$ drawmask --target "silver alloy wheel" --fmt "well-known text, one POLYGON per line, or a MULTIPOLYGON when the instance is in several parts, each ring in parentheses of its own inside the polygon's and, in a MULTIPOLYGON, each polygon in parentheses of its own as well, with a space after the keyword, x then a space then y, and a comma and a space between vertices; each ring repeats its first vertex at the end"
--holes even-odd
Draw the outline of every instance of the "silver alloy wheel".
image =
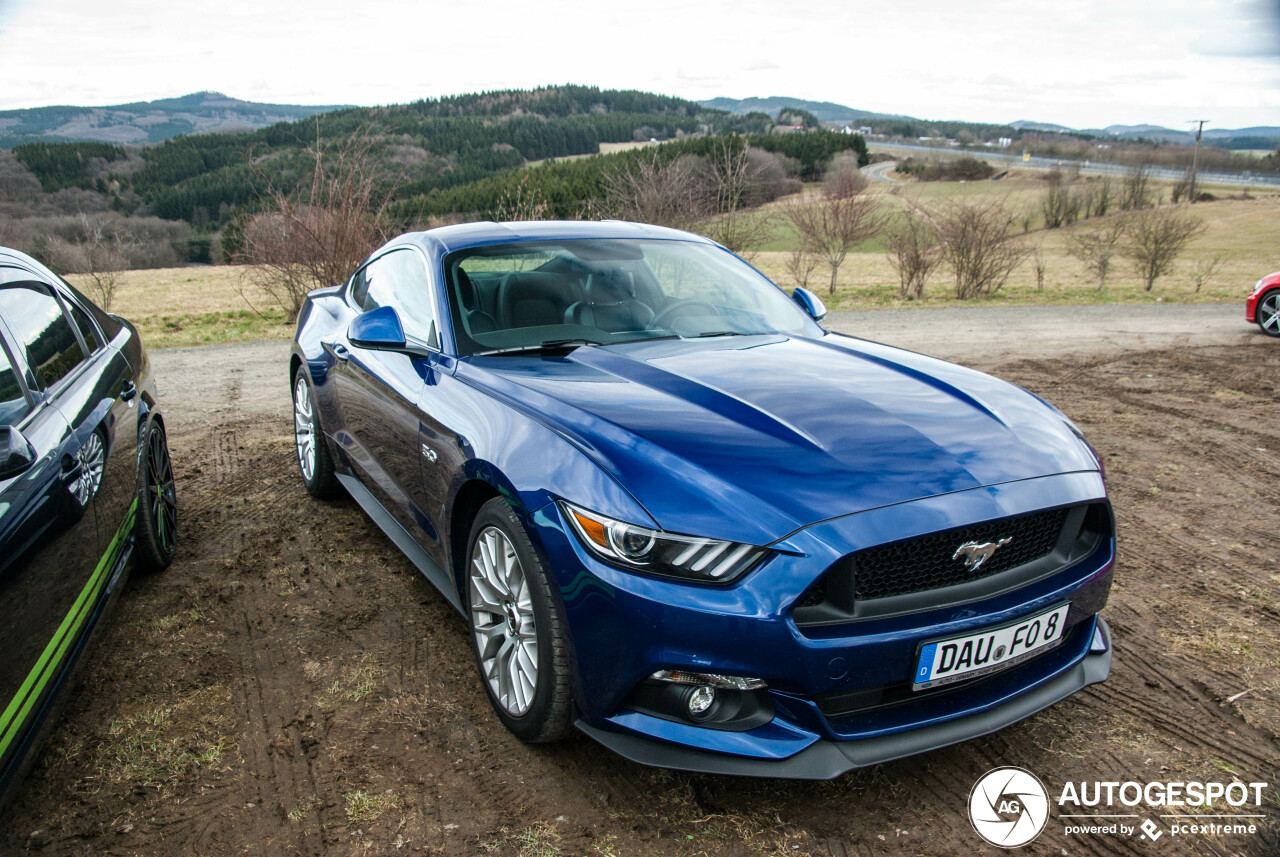
POLYGON ((101 437, 95 430, 87 439, 77 454, 81 468, 81 474, 74 484, 73 490, 77 500, 82 507, 87 505, 96 493, 100 484, 105 460, 105 448, 101 437))
POLYGON ((1257 308, 1257 319, 1262 329, 1272 335, 1280 335, 1280 290, 1272 292, 1261 301, 1257 308))
POLYGON ((314 476, 316 460, 316 441, 313 416, 309 390, 305 379, 300 373, 295 383, 294 394, 295 436, 298 458, 303 478, 309 482, 314 476))
POLYGON ((488 526, 478 535, 472 549, 470 565, 470 607, 476 645, 483 674, 495 699, 507 714, 518 717, 530 711, 538 685, 538 646, 535 619, 530 588, 520 561, 507 535, 496 527, 488 526))

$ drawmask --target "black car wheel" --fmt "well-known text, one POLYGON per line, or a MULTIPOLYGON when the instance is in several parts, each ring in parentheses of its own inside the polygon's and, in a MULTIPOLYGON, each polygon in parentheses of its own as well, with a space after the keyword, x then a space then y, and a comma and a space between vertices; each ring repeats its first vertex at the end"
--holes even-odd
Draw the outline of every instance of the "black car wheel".
POLYGON ((177 525, 176 488, 166 435, 162 425, 154 419, 147 430, 139 476, 139 490, 135 529, 139 566, 148 571, 160 571, 170 566, 176 552, 177 525))
POLYGON ((303 369, 299 368, 293 379, 293 395, 295 430, 295 441, 300 473, 307 491, 313 496, 322 499, 329 499, 338 495, 340 486, 334 474, 333 462, 321 431, 318 413, 303 369))
POLYGON ((470 533, 467 597, 471 634, 478 666, 491 703, 504 725, 522 740, 535 743, 562 739, 570 730, 570 688, 562 621, 552 595, 550 580, 519 520, 503 498, 494 498, 481 508, 470 533))
POLYGON ((1263 332, 1268 335, 1275 337, 1280 337, 1280 289, 1273 289, 1265 294, 1260 298, 1256 308, 1256 320, 1263 332))

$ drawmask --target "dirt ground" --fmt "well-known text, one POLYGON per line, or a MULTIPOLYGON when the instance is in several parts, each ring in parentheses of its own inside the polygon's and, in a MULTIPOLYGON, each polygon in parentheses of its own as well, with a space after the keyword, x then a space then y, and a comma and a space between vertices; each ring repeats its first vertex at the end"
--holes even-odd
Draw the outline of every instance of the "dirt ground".
POLYGON ((1279 853, 1280 709, 1280 345, 1243 323, 1240 306, 1179 308, 1107 307, 1103 318, 1072 309, 942 312, 841 314, 833 327, 957 358, 1045 395, 1079 423, 1105 458, 1119 526, 1120 554, 1108 616, 1117 646, 1111 679, 996 735, 818 784, 723 778, 647 769, 622 760, 582 736, 554 747, 526 747, 501 729, 476 677, 463 622, 351 501, 320 504, 304 494, 293 457, 284 343, 153 352, 180 485, 181 543, 175 566, 160 576, 131 578, 54 733, 0 828, 0 853, 212 855, 230 854, 659 855, 961 855, 1001 853, 980 843, 964 812, 970 790, 981 773, 1012 764, 1034 770, 1054 794, 1068 781, 1238 780, 1273 784, 1257 836, 1167 836, 1158 843, 1104 836, 1067 836, 1056 819, 1024 854, 1127 854, 1275 855, 1279 853))

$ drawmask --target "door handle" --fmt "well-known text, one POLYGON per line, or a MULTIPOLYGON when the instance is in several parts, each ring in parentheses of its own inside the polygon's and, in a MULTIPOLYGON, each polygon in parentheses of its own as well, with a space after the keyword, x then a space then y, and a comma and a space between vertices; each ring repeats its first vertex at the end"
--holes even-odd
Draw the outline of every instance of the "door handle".
POLYGON ((351 357, 350 352, 345 346, 340 343, 332 345, 332 348, 334 355, 337 359, 345 362, 351 357))
POLYGON ((137 388, 133 381, 126 381, 120 393, 120 400, 131 404, 137 393, 137 388))

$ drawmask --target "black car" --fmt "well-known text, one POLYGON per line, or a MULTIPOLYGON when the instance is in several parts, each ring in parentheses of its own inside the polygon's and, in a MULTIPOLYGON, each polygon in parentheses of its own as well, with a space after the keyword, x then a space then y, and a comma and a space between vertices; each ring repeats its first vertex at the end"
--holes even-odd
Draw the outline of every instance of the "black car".
POLYGON ((166 436, 146 353, 136 330, 127 322, 100 309, 70 285, 26 255, 0 247, 0 606, 0 783, 0 805, 31 760, 79 657, 132 562, 155 571, 170 565, 175 552, 176 498, 166 436))

